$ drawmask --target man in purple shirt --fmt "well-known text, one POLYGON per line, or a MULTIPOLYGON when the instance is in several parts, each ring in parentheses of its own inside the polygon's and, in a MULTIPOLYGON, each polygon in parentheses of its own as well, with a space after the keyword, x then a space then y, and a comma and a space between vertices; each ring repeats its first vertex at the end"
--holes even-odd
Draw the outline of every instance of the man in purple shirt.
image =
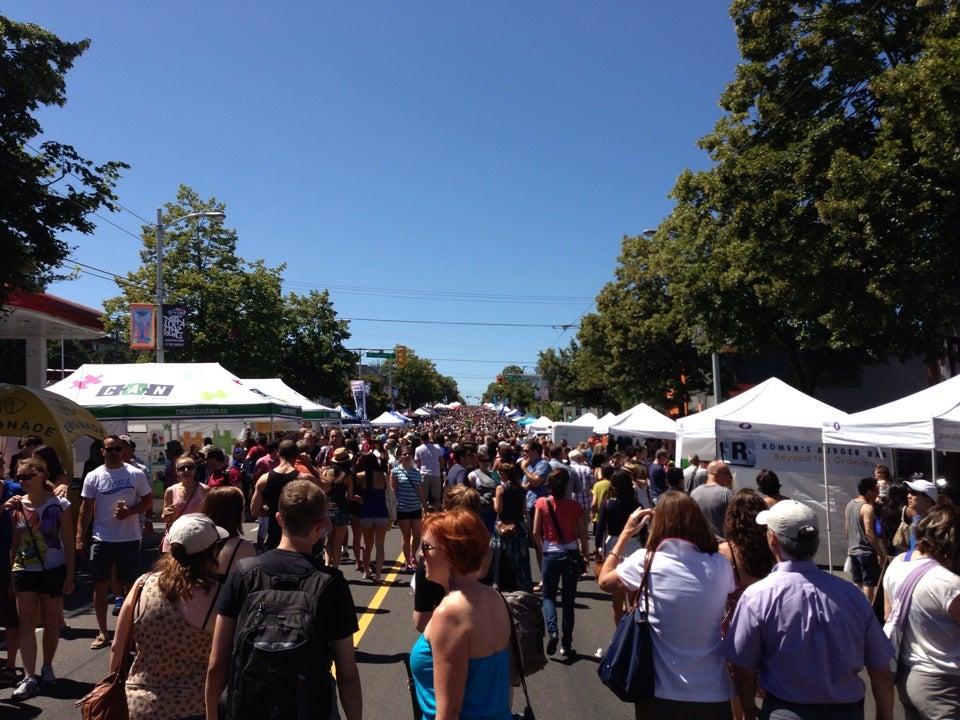
POLYGON ((767 527, 767 543, 778 562, 768 576, 743 591, 722 646, 722 654, 733 664, 736 688, 747 720, 754 720, 759 712, 755 705, 758 668, 760 686, 765 692, 762 717, 772 720, 804 720, 827 717, 833 720, 863 720, 865 687, 858 674, 865 666, 870 679, 878 720, 893 720, 893 682, 889 667, 893 650, 865 597, 853 584, 818 569, 812 560, 820 542, 817 516, 805 504, 785 499, 757 516, 757 522, 767 527))

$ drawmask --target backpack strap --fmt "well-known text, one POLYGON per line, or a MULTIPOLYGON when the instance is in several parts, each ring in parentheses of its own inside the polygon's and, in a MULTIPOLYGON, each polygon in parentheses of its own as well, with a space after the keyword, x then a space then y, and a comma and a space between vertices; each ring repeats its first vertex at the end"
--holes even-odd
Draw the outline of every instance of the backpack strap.
POLYGON ((546 500, 546 504, 550 513, 554 525, 556 529, 561 545, 567 545, 552 503, 551 502, 552 497, 548 497, 546 500))

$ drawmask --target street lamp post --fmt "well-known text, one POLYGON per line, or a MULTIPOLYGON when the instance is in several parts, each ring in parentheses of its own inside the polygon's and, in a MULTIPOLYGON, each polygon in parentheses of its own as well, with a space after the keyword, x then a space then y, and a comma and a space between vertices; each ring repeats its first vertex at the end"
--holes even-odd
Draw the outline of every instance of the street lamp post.
POLYGON ((186 214, 164 225, 162 217, 162 208, 158 207, 156 211, 156 224, 155 228, 156 238, 156 324, 157 328, 156 337, 156 363, 164 363, 164 355, 162 319, 163 287, 162 263, 163 255, 163 234, 166 229, 183 221, 199 217, 222 218, 226 215, 218 211, 200 211, 186 214))

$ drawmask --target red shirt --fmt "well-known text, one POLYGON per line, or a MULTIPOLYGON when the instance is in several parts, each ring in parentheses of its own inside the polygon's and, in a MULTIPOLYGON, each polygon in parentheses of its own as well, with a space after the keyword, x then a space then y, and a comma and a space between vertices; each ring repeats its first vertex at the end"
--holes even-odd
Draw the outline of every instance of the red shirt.
POLYGON ((565 548, 575 549, 578 542, 577 523, 583 515, 583 509, 577 501, 570 499, 558 499, 551 497, 538 498, 534 505, 535 510, 540 513, 541 521, 541 529, 544 542, 544 550, 561 550, 565 548), (547 503, 551 504, 561 527, 559 534, 547 503))

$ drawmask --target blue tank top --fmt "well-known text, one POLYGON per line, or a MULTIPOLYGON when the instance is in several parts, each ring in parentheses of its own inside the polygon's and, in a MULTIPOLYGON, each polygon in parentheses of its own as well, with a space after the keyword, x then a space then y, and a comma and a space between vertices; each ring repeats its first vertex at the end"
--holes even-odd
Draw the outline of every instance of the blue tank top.
MULTIPOLYGON (((469 659, 468 673, 461 710, 460 720, 511 720, 509 661, 509 648, 485 657, 469 659)), ((410 662, 417 698, 423 713, 423 720, 433 720, 436 715, 436 699, 434 686, 432 649, 424 636, 420 635, 411 650, 410 662)))

